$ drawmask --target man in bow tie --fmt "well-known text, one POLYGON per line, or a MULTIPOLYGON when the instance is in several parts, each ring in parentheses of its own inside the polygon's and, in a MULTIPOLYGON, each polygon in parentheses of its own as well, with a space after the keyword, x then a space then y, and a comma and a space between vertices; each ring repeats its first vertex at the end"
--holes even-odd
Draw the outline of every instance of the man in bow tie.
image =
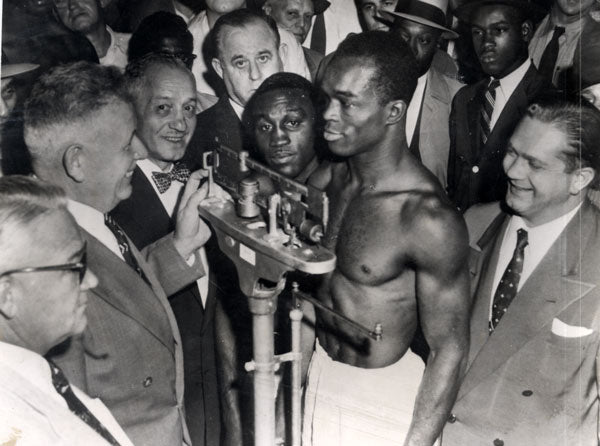
MULTIPOLYGON (((153 243, 173 230, 180 197, 191 171, 182 163, 178 162, 183 156, 196 126, 196 89, 194 77, 187 67, 175 57, 153 54, 130 63, 125 71, 129 89, 132 94, 137 121, 137 134, 148 150, 148 157, 138 161, 132 177, 132 194, 111 212, 112 216, 139 249, 153 243)), ((218 444, 220 432, 220 416, 218 400, 215 357, 214 320, 215 301, 214 292, 209 292, 209 274, 168 297, 176 318, 183 342, 185 394, 184 398, 189 430, 194 445, 218 444)), ((205 248, 200 248, 197 258, 201 260, 207 274, 208 270, 205 248)))

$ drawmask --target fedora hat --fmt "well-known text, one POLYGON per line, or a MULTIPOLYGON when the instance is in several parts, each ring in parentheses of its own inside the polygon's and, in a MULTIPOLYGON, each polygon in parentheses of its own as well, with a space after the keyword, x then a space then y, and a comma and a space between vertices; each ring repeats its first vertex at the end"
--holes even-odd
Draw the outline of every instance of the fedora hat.
POLYGON ((401 18, 442 30, 442 37, 448 39, 456 39, 459 35, 452 30, 446 27, 446 15, 448 7, 448 0, 410 0, 409 4, 400 6, 401 2, 397 3, 401 11, 381 11, 391 16, 401 18))
POLYGON ((461 20, 468 23, 470 22, 472 14, 480 7, 487 5, 506 5, 514 7, 524 12, 526 16, 536 22, 542 19, 547 14, 548 10, 534 0, 466 0, 465 2, 455 9, 454 14, 461 20))
POLYGON ((10 77, 16 76, 22 74, 32 71, 38 68, 40 66, 36 64, 22 63, 17 64, 3 64, 0 68, 0 77, 3 79, 10 77))

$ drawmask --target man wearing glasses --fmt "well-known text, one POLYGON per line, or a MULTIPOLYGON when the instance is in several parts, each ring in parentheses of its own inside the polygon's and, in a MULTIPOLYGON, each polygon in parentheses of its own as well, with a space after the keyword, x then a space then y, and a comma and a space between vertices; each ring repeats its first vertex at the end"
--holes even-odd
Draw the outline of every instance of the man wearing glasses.
POLYGON ((0 353, 0 444, 36 445, 41 444, 131 445, 130 441, 101 401, 90 397, 67 382, 59 368, 42 357, 54 346, 83 332, 87 323, 85 311, 88 298, 87 292, 98 284, 96 276, 86 268, 86 245, 74 220, 67 210, 65 193, 58 188, 32 178, 17 176, 0 178, 0 252, 0 353))
POLYGON ((152 446, 191 444, 183 414, 183 361, 179 331, 167 297, 205 274, 201 263, 194 254, 210 236, 209 228, 198 217, 197 206, 206 195, 207 186, 197 190, 201 179, 199 173, 192 174, 183 193, 174 232, 154 243, 141 253, 108 214, 121 200, 128 198, 132 191, 131 180, 136 161, 146 156, 146 149, 136 135, 136 121, 133 108, 124 89, 123 78, 117 68, 80 62, 54 68, 38 80, 25 107, 25 142, 32 156, 34 170, 37 176, 63 188, 68 196, 68 208, 80 227, 82 236, 87 242, 89 264, 98 276, 98 286, 90 293, 87 314, 88 324, 82 338, 74 339, 64 353, 52 356, 70 380, 91 395, 100 397, 135 444, 152 446))

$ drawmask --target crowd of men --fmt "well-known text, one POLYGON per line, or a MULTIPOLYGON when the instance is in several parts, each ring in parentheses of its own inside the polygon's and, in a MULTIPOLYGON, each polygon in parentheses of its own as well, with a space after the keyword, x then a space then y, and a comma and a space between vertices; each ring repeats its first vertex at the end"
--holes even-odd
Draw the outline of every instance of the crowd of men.
MULTIPOLYGON (((220 251, 213 229, 197 212, 204 200, 231 200, 219 186, 209 188, 202 158, 219 143, 253 157, 283 175, 327 193, 329 222, 320 243, 338 257, 332 273, 300 279, 301 290, 365 327, 383 326, 382 340, 369 339, 321 309, 305 303, 302 331, 303 365, 302 445, 307 446, 599 445, 600 439, 600 25, 594 0, 7 0, 3 3, 0 128, 2 176, 0 186, 0 444, 22 446, 46 444, 237 446, 254 445, 251 377, 243 367, 252 357, 251 317, 232 261, 220 251)), ((289 445, 289 407, 281 391, 278 396, 277 434, 289 445)), ((277 332, 277 348, 286 351, 288 337, 277 332)))

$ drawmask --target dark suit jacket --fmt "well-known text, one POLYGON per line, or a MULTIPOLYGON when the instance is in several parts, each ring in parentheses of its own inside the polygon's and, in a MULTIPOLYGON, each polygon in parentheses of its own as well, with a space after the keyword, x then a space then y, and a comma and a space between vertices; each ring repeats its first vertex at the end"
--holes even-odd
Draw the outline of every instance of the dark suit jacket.
POLYGON ((249 144, 246 140, 241 122, 230 103, 228 97, 224 94, 216 104, 198 115, 196 128, 183 160, 193 170, 200 168, 202 165, 202 156, 204 152, 212 150, 215 145, 215 138, 218 138, 220 143, 225 145, 230 148, 237 151, 245 150, 249 148, 249 144))
MULTIPOLYGON (((174 312, 181 335, 183 346, 186 418, 193 446, 218 445, 220 436, 220 416, 215 353, 215 339, 214 322, 215 300, 214 289, 210 289, 206 301, 206 308, 203 308, 197 283, 192 283, 176 293, 169 296, 169 301, 174 312)), ((150 245, 174 230, 175 220, 168 215, 153 187, 140 168, 136 168, 132 177, 132 194, 128 199, 121 202, 110 214, 132 240, 138 249, 150 245)))
POLYGON ((451 415, 443 433, 442 446, 462 446, 494 444, 501 440, 507 445, 597 445, 599 408, 600 286, 600 212, 586 200, 581 208, 524 284, 493 334, 488 336, 488 315, 494 276, 501 244, 508 221, 508 215, 501 213, 495 202, 481 207, 491 224, 471 251, 471 271, 476 285, 471 324, 471 345, 466 373, 451 415))
POLYGON ((457 207, 463 212, 474 204, 495 201, 503 198, 506 190, 506 184, 502 168, 502 162, 509 138, 531 102, 535 97, 554 91, 553 87, 539 75, 536 68, 532 65, 507 102, 485 145, 481 147, 481 141, 479 121, 483 98, 483 92, 490 79, 485 79, 461 89, 454 98, 450 118, 450 149, 448 165, 448 194, 457 207))
POLYGON ((66 351, 53 356, 54 361, 61 367, 70 381, 92 397, 99 397, 109 409, 134 444, 154 446, 191 444, 183 412, 183 359, 180 336, 174 316, 166 296, 197 279, 204 272, 200 266, 190 267, 175 249, 171 236, 165 237, 140 253, 130 241, 131 251, 149 281, 150 286, 131 268, 93 236, 82 229, 82 233, 87 245, 88 266, 98 277, 98 286, 88 292, 88 303, 86 312, 88 323, 82 337, 74 338, 66 351))

